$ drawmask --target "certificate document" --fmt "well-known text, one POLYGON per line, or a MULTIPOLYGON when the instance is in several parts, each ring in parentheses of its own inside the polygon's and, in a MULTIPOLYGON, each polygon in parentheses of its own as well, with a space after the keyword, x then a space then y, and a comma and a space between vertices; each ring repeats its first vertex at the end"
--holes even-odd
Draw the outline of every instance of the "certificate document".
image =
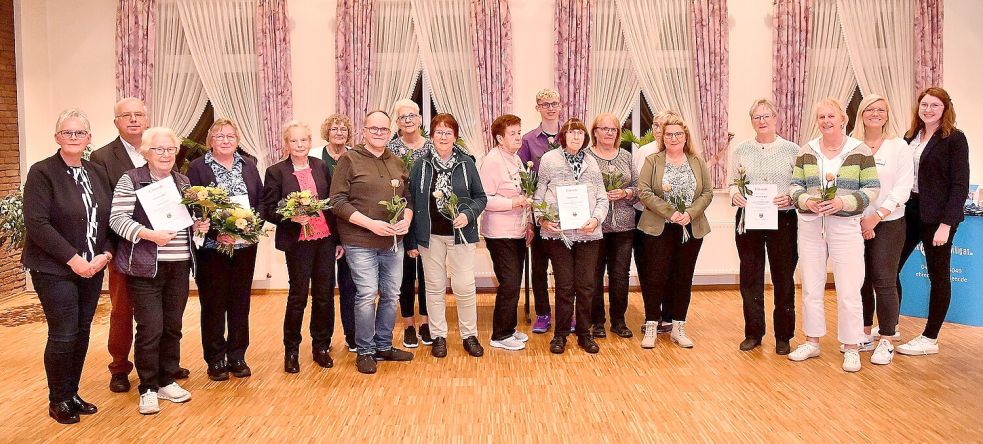
POLYGON ((777 195, 777 185, 771 184, 761 184, 759 185, 749 184, 748 187, 752 194, 746 198, 747 202, 745 209, 745 228, 749 230, 777 230, 778 220, 778 206, 772 202, 777 195))
POLYGON ((177 189, 172 176, 168 177, 139 189, 136 193, 138 199, 149 219, 152 229, 159 230, 179 231, 192 225, 193 220, 186 206, 181 203, 181 196, 177 189))
POLYGON ((592 216, 590 209, 587 185, 572 185, 570 186, 561 186, 557 187, 556 192, 558 207, 558 211, 561 229, 566 230, 577 229, 583 226, 592 216))

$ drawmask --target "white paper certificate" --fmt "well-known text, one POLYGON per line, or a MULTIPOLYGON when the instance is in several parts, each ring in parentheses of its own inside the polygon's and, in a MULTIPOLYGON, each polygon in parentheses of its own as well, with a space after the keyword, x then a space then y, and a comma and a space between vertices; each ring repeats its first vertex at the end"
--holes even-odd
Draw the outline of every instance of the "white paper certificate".
POLYGON ((749 230, 776 230, 778 227, 778 206, 772 202, 777 194, 777 185, 771 184, 763 184, 759 185, 749 184, 748 187, 752 194, 747 197, 747 204, 745 210, 745 228, 749 230))
POLYGON ((173 179, 171 176, 146 186, 136 191, 136 195, 148 218, 154 230, 161 230, 178 231, 193 225, 193 220, 186 206, 181 203, 181 196, 176 187, 173 179))
POLYGON ((592 217, 590 209, 587 185, 573 185, 569 186, 561 186, 557 187, 556 191, 560 224, 561 229, 566 230, 577 229, 581 227, 592 217))
POLYGON ((243 194, 239 195, 230 196, 230 201, 239 205, 244 209, 251 210, 251 208, 248 195, 243 194))

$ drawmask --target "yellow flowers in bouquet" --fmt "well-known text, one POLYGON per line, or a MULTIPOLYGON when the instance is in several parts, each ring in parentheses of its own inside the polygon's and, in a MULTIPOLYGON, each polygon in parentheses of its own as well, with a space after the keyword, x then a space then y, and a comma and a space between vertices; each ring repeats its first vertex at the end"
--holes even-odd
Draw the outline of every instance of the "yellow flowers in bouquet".
MULTIPOLYGON (((204 220, 209 220, 213 212, 223 209, 228 209, 234 206, 229 197, 228 192, 224 189, 212 184, 208 186, 190 186, 185 188, 182 193, 182 204, 187 206, 192 212, 195 217, 204 220)), ((204 233, 195 232, 195 236, 199 237, 203 237, 204 233)))
POLYGON ((212 227, 217 232, 219 240, 218 251, 232 257, 234 253, 234 248, 236 243, 254 244, 258 242, 260 237, 265 235, 263 228, 265 221, 254 211, 237 206, 219 210, 213 214, 212 227), (231 242, 222 242, 224 236, 231 237, 231 242))
MULTIPOLYGON (((289 193, 286 198, 280 200, 277 205, 276 213, 286 218, 290 218, 298 216, 318 216, 322 210, 330 209, 329 199, 317 199, 308 189, 289 193)), ((304 236, 311 236, 311 230, 308 224, 303 224, 302 228, 304 236)))

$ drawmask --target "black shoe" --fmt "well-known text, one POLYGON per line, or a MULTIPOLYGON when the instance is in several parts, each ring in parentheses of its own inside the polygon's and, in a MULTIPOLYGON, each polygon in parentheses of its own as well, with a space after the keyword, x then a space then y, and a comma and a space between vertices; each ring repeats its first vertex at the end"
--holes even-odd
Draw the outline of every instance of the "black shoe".
POLYGON ((127 392, 131 389, 131 385, 128 379, 128 374, 122 373, 118 373, 116 374, 112 374, 110 383, 109 384, 109 388, 112 392, 117 393, 122 393, 127 392))
POLYGON ((420 325, 419 329, 419 333, 421 342, 425 345, 432 345, 434 341, 431 335, 430 329, 428 324, 425 323, 420 325))
POLYGON ((373 355, 365 355, 358 355, 356 359, 356 365, 357 369, 360 373, 367 374, 374 374, 377 370, 377 365, 373 355))
POLYGON ((615 325, 610 328, 611 332, 622 338, 632 338, 633 334, 631 330, 624 324, 618 324, 620 325, 615 325))
POLYGON ((208 378, 213 381, 225 381, 229 379, 229 371, 228 366, 225 360, 220 360, 214 363, 208 364, 207 373, 208 378))
POLYGON ((413 354, 396 348, 391 348, 390 350, 382 351, 377 351, 374 356, 374 359, 378 361, 396 361, 403 362, 412 360, 414 356, 413 354))
POLYGON ((323 368, 332 368, 334 363, 327 348, 322 350, 317 350, 313 352, 313 361, 323 368))
POLYGON ((447 349, 446 338, 438 337, 433 340, 431 351, 432 356, 439 358, 443 358, 447 356, 447 349))
POLYGON ((407 348, 415 348, 419 346, 419 342, 417 337, 416 330, 414 326, 409 326, 404 329, 402 345, 407 348))
POLYGON ((484 350, 476 336, 470 336, 465 338, 463 342, 464 349, 473 357, 480 357, 484 355, 484 350))
POLYGON ((299 359, 297 354, 286 353, 284 360, 284 371, 288 373, 299 373, 300 369, 299 366, 299 359))
POLYGON ((761 345, 761 340, 756 338, 749 338, 745 338, 740 344, 739 347, 741 351, 750 351, 756 348, 761 345))
POLYGON ((657 334, 667 334, 671 333, 672 329, 672 320, 664 320, 659 323, 657 330, 657 334))
POLYGON ((556 354, 560 354, 564 353, 566 344, 566 336, 556 336, 550 341, 549 348, 550 352, 556 354))
POLYGON ((592 337, 589 335, 584 335, 582 336, 578 336, 577 342, 580 347, 585 351, 590 354, 594 354, 599 352, 599 347, 592 337))
POLYGON ((232 361, 228 364, 228 368, 232 375, 238 378, 245 378, 251 376, 251 370, 244 360, 236 360, 232 361))
POLYGON ((591 331, 592 335, 596 338, 606 338, 607 336, 605 329, 603 324, 592 324, 591 331))
POLYGON ((72 400, 55 403, 49 403, 49 416, 62 424, 71 424, 78 423, 80 420, 79 415, 71 401, 72 400))
POLYGON ((178 367, 180 368, 171 375, 174 379, 179 380, 187 379, 190 375, 190 370, 186 368, 180 367, 178 367))
POLYGON ((788 355, 791 351, 789 341, 777 341, 775 349, 776 350, 776 354, 781 355, 788 355))
POLYGON ((68 401, 72 406, 74 408, 75 412, 81 415, 91 415, 97 413, 98 409, 95 405, 85 401, 77 394, 68 401))

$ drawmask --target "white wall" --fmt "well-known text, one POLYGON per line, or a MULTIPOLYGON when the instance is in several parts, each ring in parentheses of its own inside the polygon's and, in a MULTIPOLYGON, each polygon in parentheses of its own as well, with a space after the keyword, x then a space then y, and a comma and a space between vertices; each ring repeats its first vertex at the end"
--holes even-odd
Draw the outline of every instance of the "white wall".
MULTIPOLYGON (((87 112, 93 124, 93 145, 97 147, 116 137, 111 108, 115 100, 115 0, 16 0, 17 44, 22 161, 24 168, 54 152, 53 123, 60 110, 73 105, 87 112)), ((334 31, 336 27, 336 0, 291 0, 288 5, 291 16, 292 62, 295 117, 316 127, 325 116, 335 111, 335 76, 334 31)), ((973 0, 945 0, 944 83, 956 102, 959 126, 969 135, 973 183, 983 182, 983 150, 971 148, 983 141, 983 92, 976 81, 983 69, 983 31, 977 22, 983 14, 983 3, 973 0)), ((752 136, 745 109, 755 98, 771 96, 772 0, 744 0, 731 2, 728 22, 730 35, 730 130, 736 134, 735 142, 752 136)), ((554 0, 517 0, 512 2, 514 61, 514 113, 522 118, 527 131, 539 123, 534 107, 535 92, 554 83, 553 25, 554 0)), ((705 242, 697 270, 702 275, 723 275, 722 282, 734 282, 738 264, 733 243, 733 214, 723 195, 718 195, 708 213, 713 230, 705 242)), ((265 241, 261 251, 257 287, 286 288, 286 274, 282 256, 265 241), (273 277, 265 281, 266 272, 273 277)), ((706 276, 703 281, 722 281, 706 276)))

